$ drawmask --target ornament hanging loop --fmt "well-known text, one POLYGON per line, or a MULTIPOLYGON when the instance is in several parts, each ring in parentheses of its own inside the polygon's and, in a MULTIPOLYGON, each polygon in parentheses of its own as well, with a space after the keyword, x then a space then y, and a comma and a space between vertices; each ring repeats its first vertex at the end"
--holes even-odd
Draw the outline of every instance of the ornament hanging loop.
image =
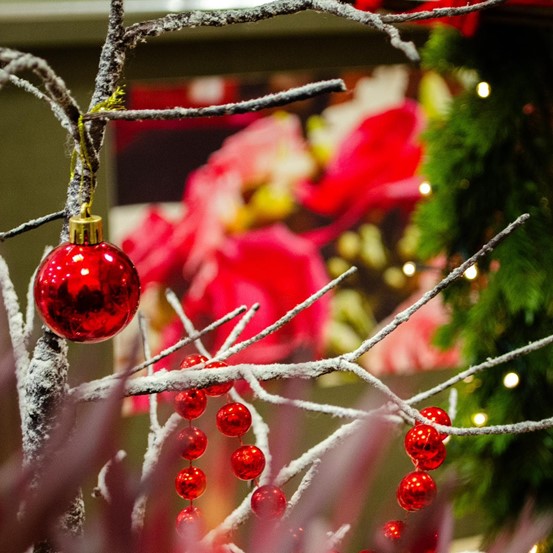
POLYGON ((103 241, 103 227, 102 218, 96 215, 92 215, 90 211, 90 204, 86 202, 81 205, 80 215, 70 217, 69 224, 69 240, 71 244, 86 245, 92 245, 97 244, 103 241))

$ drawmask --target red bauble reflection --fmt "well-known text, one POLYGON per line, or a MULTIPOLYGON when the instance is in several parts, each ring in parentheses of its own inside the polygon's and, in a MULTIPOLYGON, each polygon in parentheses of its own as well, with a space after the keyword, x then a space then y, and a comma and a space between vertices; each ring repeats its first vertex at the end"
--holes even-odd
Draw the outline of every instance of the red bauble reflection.
POLYGON ((281 489, 273 485, 265 485, 256 489, 252 495, 251 500, 251 506, 252 510, 257 517, 264 519, 277 519, 282 517, 286 509, 287 500, 281 489))
POLYGON ((410 473, 403 478, 397 489, 396 495, 399 505, 404 509, 408 511, 416 511, 422 509, 430 504, 436 496, 437 490, 436 485, 431 477, 428 473, 421 471, 416 471, 410 473))
POLYGON ((440 442, 437 448, 436 454, 432 458, 418 459, 412 459, 417 469, 425 471, 432 470, 436 469, 442 465, 446 457, 446 448, 442 441, 440 442))
POLYGON ((262 450, 253 445, 244 445, 235 450, 231 456, 231 464, 234 474, 239 478, 243 480, 252 480, 256 478, 262 473, 265 466, 265 457, 262 450))
POLYGON ((207 404, 207 398, 205 394, 202 390, 194 389, 187 389, 176 394, 174 401, 174 407, 176 412, 184 418, 188 420, 192 420, 199 417, 205 411, 207 404))
POLYGON ((244 404, 236 402, 232 403, 228 403, 219 410, 216 416, 216 423, 219 430, 225 435, 231 437, 236 437, 241 436, 247 432, 251 425, 252 420, 250 411, 244 404))
POLYGON ((93 245, 62 244, 53 250, 43 261, 38 269, 34 284, 34 296, 38 310, 45 324, 57 335, 76 342, 98 342, 111 338, 126 326, 132 319, 138 307, 140 295, 140 284, 138 274, 133 264, 125 253, 114 245, 107 242, 101 242, 93 245))
POLYGON ((202 495, 206 488, 206 477, 203 471, 196 467, 192 466, 184 469, 179 472, 175 480, 175 487, 178 495, 185 499, 190 500, 196 499, 202 495))
POLYGON ((181 430, 177 436, 177 440, 179 445, 179 452, 184 459, 190 460, 194 460, 202 456, 206 449, 207 445, 207 436, 203 431, 196 427, 191 426, 181 430))
MULTIPOLYGON (((451 420, 447 412, 439 407, 432 406, 423 409, 419 412, 422 416, 438 424, 446 426, 451 426, 451 420)), ((448 435, 440 432, 440 437, 443 441, 448 435)), ((419 425, 423 423, 417 421, 415 425, 419 425)))

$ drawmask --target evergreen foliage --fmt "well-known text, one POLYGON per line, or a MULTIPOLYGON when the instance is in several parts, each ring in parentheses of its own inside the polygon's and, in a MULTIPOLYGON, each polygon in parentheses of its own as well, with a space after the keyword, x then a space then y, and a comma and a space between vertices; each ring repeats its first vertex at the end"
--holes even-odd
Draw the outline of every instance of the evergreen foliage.
MULTIPOLYGON (((456 76, 472 71, 477 80, 454 99, 445 118, 433 122, 425 137, 428 155, 423 171, 432 185, 433 195, 418 208, 415 219, 421 233, 419 253, 423 260, 444 254, 449 264, 456 265, 479 248, 488 238, 523 212, 532 214, 527 224, 500 246, 479 268, 479 276, 473 281, 464 280, 446 290, 445 300, 451 311, 451 321, 437 333, 436 342, 445 347, 460 338, 466 362, 473 364, 528 343, 553 332, 553 134, 553 33, 548 29, 484 24, 470 40, 443 28, 436 28, 422 55, 426 68, 456 76), (485 98, 478 97, 475 86, 480 80, 490 84, 491 94, 485 98)), ((542 509, 553 509, 553 431, 517 436, 495 436, 456 440, 450 447, 461 480, 459 506, 473 510, 476 504, 484 509, 489 535, 515 518, 530 497, 542 509)), ((546 348, 509 366, 487 372, 461 389, 459 424, 471 426, 471 414, 484 410, 492 424, 544 418, 552 415, 553 371, 553 348, 546 348), (520 385, 510 390, 503 385, 503 375, 512 370, 520 376, 520 385)))

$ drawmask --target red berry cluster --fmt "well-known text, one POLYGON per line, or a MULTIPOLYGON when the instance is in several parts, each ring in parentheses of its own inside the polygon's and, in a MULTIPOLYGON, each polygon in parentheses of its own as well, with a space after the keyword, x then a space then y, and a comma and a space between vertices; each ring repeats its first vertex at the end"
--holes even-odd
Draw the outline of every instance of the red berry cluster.
MULTIPOLYGON (((436 484, 428 472, 437 468, 445 461, 446 451, 443 440, 448 436, 437 431, 434 427, 427 424, 417 422, 407 433, 404 440, 405 450, 415 466, 415 470, 407 474, 398 485, 396 496, 399 506, 409 512, 418 511, 430 505, 436 496, 437 490, 436 484)), ((400 541, 407 524, 401 520, 390 520, 383 527, 384 536, 393 542, 400 541)), ((421 410, 420 414, 427 419, 441 425, 450 426, 451 421, 447 413, 439 407, 428 407, 421 410)))
MULTIPOLYGON (((192 461, 202 456, 207 446, 207 437, 203 431, 192 425, 192 421, 202 415, 207 405, 207 397, 218 397, 228 393, 233 386, 233 381, 225 383, 212 385, 202 388, 191 388, 178 393, 175 397, 174 404, 175 411, 189 422, 189 426, 180 431, 177 437, 181 456, 189 462, 189 466, 181 470, 177 475, 175 482, 176 491, 182 498, 190 501, 190 505, 181 511, 177 517, 177 530, 182 534, 192 523, 197 523, 201 517, 199 511, 192 502, 204 493, 207 483, 205 473, 200 469, 192 465, 192 461)), ((242 403, 229 401, 216 413, 216 425, 219 431, 227 437, 239 437, 240 445, 232 454, 230 461, 233 472, 239 479, 248 481, 258 479, 265 467, 265 457, 262 451, 254 445, 243 445, 242 436, 250 429, 252 418, 249 409, 242 403)), ((286 507, 286 499, 282 491, 275 486, 261 486, 256 489, 252 496, 251 505, 253 512, 258 516, 264 518, 279 518, 283 514, 286 507)), ((204 355, 194 354, 186 357, 179 366, 183 370, 203 363, 206 369, 225 367, 226 363, 218 361, 209 361, 204 355)))

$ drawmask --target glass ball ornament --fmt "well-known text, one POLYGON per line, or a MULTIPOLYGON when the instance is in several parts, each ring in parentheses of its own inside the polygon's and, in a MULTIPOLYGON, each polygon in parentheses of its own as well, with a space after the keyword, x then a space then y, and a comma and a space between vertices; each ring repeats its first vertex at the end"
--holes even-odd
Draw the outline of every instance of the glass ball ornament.
POLYGON ((75 342, 97 343, 111 338, 128 325, 136 313, 140 298, 140 283, 138 274, 132 262, 125 253, 113 244, 103 241, 101 217, 90 215, 89 206, 84 203, 80 216, 72 217, 69 222, 70 240, 53 249, 40 264, 35 277, 33 289, 36 306, 43 321, 50 330, 59 336, 75 342))
POLYGON ((207 483, 205 473, 197 467, 192 466, 181 470, 177 475, 175 481, 175 487, 178 495, 184 499, 191 500, 195 500, 203 494, 206 488, 207 483))
POLYGON ((421 424, 413 427, 407 432, 404 441, 404 447, 406 452, 417 466, 422 462, 428 461, 439 455, 441 452, 445 452, 445 448, 439 433, 436 429, 428 425, 421 424))
POLYGON ((190 460, 195 460, 202 456, 207 447, 207 436, 202 430, 193 426, 185 428, 178 433, 177 437, 177 441, 179 448, 180 455, 185 459, 190 460))
POLYGON ((234 473, 239 479, 246 480, 252 480, 260 476, 264 469, 266 463, 265 456, 262 450, 253 445, 243 445, 233 452, 231 456, 231 466, 234 473))
POLYGON ((415 471, 408 474, 403 478, 398 486, 396 493, 396 497, 399 505, 407 511, 417 511, 426 507, 431 504, 435 497, 437 492, 436 484, 432 478, 427 472, 421 471, 415 471))
MULTIPOLYGON (((433 406, 424 408, 419 413, 424 417, 438 424, 446 426, 451 426, 452 422, 447 412, 439 407, 433 406)), ((448 435, 444 433, 439 433, 441 440, 447 439, 448 435)), ((417 421, 414 425, 419 425, 424 424, 417 421)))
POLYGON ((206 408, 207 404, 207 398, 203 390, 195 389, 188 389, 177 393, 174 399, 174 406, 175 410, 179 415, 188 420, 192 420, 197 418, 202 415, 206 408))
POLYGON ((287 502, 286 497, 282 490, 278 487, 273 485, 265 485, 257 488, 253 493, 251 497, 251 509, 257 517, 265 520, 278 519, 282 517, 286 509, 287 502))
POLYGON ((249 430, 252 421, 250 411, 244 404, 237 402, 233 402, 225 405, 217 412, 216 419, 216 423, 217 427, 222 434, 231 437, 238 437, 243 435, 249 430))

